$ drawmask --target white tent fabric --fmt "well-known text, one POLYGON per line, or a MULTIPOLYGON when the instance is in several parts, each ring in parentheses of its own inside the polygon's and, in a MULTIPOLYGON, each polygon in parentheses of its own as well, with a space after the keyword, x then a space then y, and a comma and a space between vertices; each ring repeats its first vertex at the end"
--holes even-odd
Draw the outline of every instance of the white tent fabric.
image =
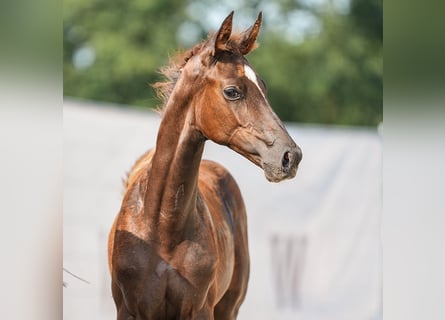
MULTIPOLYGON (((204 157, 220 162, 229 170, 238 182, 246 203, 249 225, 249 242, 251 262, 251 275, 246 300, 240 311, 239 319, 366 320, 381 320, 381 260, 380 227, 382 176, 381 171, 381 140, 376 130, 327 126, 286 124, 288 131, 303 151, 303 159, 295 179, 276 184, 267 182, 261 170, 242 157, 227 148, 207 142, 204 157)), ((64 104, 65 161, 64 230, 64 268, 91 282, 87 285, 65 272, 64 281, 68 284, 64 291, 64 320, 113 319, 115 312, 110 289, 106 253, 107 233, 119 208, 123 192, 122 179, 133 163, 143 152, 154 145, 160 118, 152 112, 130 110, 113 106, 69 100, 64 104)))

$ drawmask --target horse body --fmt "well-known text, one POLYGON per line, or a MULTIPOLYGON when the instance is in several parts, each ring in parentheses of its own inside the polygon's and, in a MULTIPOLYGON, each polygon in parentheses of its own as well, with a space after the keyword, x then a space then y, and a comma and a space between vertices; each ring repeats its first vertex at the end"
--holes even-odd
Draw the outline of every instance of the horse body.
POLYGON ((117 310, 117 319, 235 319, 246 294, 249 271, 246 212, 239 188, 230 173, 217 163, 201 160, 205 142, 209 139, 231 148, 264 169, 266 178, 272 182, 294 177, 302 154, 268 104, 264 87, 243 56, 252 50, 260 27, 261 14, 253 26, 238 37, 231 37, 232 12, 223 23, 219 31, 203 43, 190 50, 165 94, 166 101, 155 148, 139 159, 129 173, 121 209, 113 225, 109 238, 109 263, 112 279, 112 291, 117 310))
MULTIPOLYGON (((161 244, 154 240, 156 232, 147 231, 151 229, 136 216, 141 215, 145 208, 136 204, 144 197, 144 183, 140 179, 130 186, 125 198, 128 207, 122 209, 116 223, 114 237, 110 242, 110 257, 113 280, 112 289, 118 308, 118 319, 213 319, 213 313, 219 311, 220 317, 215 319, 233 319, 245 295, 249 271, 246 215, 243 201, 235 181, 225 169, 214 162, 202 161, 200 168, 195 211, 191 214, 185 230, 178 230, 178 241, 171 250, 166 250, 161 244)), ((178 194, 182 194, 181 187, 178 194)))

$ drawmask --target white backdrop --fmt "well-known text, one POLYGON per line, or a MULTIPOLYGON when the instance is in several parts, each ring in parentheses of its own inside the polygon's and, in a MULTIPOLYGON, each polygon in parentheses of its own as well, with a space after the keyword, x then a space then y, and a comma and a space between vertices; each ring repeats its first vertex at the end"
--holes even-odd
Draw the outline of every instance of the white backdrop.
MULTIPOLYGON (((230 149, 207 142, 204 157, 220 162, 229 170, 238 182, 246 204, 249 224, 249 241, 251 261, 251 276, 246 300, 241 308, 239 319, 364 320, 381 320, 381 261, 380 228, 382 178, 381 169, 381 141, 376 130, 310 125, 286 124, 288 131, 303 151, 303 159, 295 179, 277 184, 267 182, 261 170, 230 149)), ((64 272, 64 320, 98 320, 116 318, 109 283, 106 252, 107 233, 120 206, 123 191, 122 179, 138 157, 154 144, 160 119, 152 112, 131 110, 113 106, 69 100, 64 103, 64 268, 91 282, 87 285, 64 272)))

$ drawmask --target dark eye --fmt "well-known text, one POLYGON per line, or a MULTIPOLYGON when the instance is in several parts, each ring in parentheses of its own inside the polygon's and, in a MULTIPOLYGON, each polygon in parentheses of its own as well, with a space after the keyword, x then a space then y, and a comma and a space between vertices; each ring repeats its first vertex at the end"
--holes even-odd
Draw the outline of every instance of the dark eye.
POLYGON ((242 95, 241 96, 240 90, 233 86, 229 86, 231 87, 228 87, 223 90, 225 98, 229 100, 236 100, 240 99, 242 95))

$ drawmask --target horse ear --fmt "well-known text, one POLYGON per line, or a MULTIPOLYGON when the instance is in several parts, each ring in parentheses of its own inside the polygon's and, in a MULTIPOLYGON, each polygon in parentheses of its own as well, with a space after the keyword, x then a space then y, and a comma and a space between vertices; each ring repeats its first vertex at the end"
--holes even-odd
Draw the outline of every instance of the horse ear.
POLYGON ((258 36, 260 29, 262 21, 262 12, 260 11, 256 20, 253 26, 252 26, 246 30, 241 34, 241 40, 239 45, 239 49, 241 53, 241 54, 245 55, 252 51, 256 46, 256 40, 258 36))
POLYGON ((233 19, 234 11, 231 11, 231 12, 225 19, 222 23, 217 33, 216 34, 214 46, 214 53, 221 51, 226 50, 226 44, 230 37, 232 30, 232 23, 233 19))

